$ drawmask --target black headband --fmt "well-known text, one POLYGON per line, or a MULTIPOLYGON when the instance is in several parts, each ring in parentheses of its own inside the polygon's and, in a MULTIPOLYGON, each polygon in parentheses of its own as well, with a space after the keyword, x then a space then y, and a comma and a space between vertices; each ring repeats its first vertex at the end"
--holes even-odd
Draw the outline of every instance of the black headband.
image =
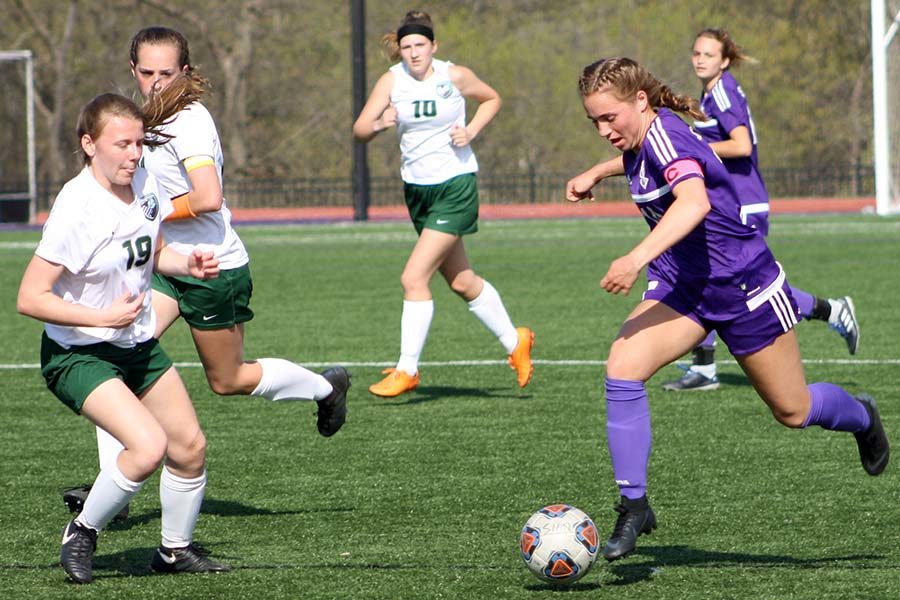
POLYGON ((416 34, 423 35, 431 41, 434 42, 434 34, 432 28, 425 25, 412 23, 410 24, 406 24, 400 27, 397 32, 397 41, 399 42, 405 35, 416 34))

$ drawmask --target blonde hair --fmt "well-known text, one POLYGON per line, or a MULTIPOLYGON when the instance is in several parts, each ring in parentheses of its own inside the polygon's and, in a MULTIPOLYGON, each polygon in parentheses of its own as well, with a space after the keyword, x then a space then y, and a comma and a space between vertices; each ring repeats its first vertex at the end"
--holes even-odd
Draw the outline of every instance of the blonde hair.
POLYGON ((620 100, 627 101, 634 99, 639 91, 644 91, 647 95, 649 104, 653 108, 665 107, 673 111, 685 114, 697 120, 705 120, 705 116, 700 109, 696 100, 688 96, 676 94, 635 61, 624 56, 615 58, 601 59, 585 67, 578 83, 581 96, 585 97, 601 90, 609 90, 620 100))
POLYGON ((727 30, 723 28, 705 28, 696 35, 695 39, 703 37, 715 40, 721 43, 722 47, 721 53, 723 58, 729 59, 729 64, 725 71, 733 67, 737 67, 746 62, 753 64, 757 63, 757 60, 745 54, 742 49, 738 46, 730 36, 727 30))
MULTIPOLYGON (((152 95, 141 108, 148 129, 155 129, 167 123, 186 107, 192 103, 200 100, 209 88, 209 81, 194 72, 181 74, 162 90, 152 95)), ((159 145, 172 138, 173 136, 160 132, 153 132, 160 138, 164 138, 160 143, 147 142, 151 145, 159 145)))
MULTIPOLYGON (((194 100, 189 91, 183 93, 175 80, 165 91, 175 86, 171 94, 175 99, 160 98, 157 102, 158 108, 148 110, 147 106, 140 107, 132 100, 117 93, 104 93, 93 98, 82 108, 77 119, 76 132, 79 141, 86 134, 93 140, 98 139, 110 117, 122 117, 141 122, 145 134, 144 145, 149 147, 162 146, 175 136, 158 131, 170 119, 182 108, 194 100)), ((81 148, 84 165, 91 165, 91 157, 81 148)))
MULTIPOLYGON (((395 61, 400 59, 399 39, 396 31, 392 31, 382 36, 380 43, 383 52, 390 60, 395 61)), ((433 31, 434 27, 431 17, 427 12, 413 10, 406 13, 406 14, 398 27, 398 31, 403 27, 407 25, 418 25, 426 27, 433 31)))

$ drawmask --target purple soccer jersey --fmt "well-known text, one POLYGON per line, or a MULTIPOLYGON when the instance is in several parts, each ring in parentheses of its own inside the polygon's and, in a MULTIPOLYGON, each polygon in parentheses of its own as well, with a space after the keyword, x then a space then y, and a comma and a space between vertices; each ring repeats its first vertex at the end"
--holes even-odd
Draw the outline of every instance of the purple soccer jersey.
POLYGON ((743 214, 767 213, 769 197, 758 167, 757 136, 751 113, 745 96, 739 84, 731 74, 726 71, 711 91, 701 98, 701 109, 708 118, 706 121, 695 121, 693 125, 696 131, 709 143, 724 141, 730 139, 730 132, 741 126, 746 127, 750 134, 752 145, 752 154, 748 157, 725 158, 721 160, 728 171, 732 175, 741 205, 745 207, 743 214))
POLYGON ((776 328, 782 332, 792 327, 796 319, 790 316, 791 299, 783 294, 784 274, 768 247, 762 234, 741 222, 740 205, 732 178, 708 144, 682 120, 668 109, 661 107, 638 151, 625 151, 623 158, 631 195, 652 230, 675 200, 673 190, 680 182, 696 177, 703 179, 711 208, 702 222, 686 236, 651 262, 647 271, 649 286, 645 298, 664 299, 658 296, 672 293, 663 300, 676 310, 699 320, 708 328, 717 328, 716 324, 737 319, 774 299, 781 304, 777 310, 783 320, 776 328))

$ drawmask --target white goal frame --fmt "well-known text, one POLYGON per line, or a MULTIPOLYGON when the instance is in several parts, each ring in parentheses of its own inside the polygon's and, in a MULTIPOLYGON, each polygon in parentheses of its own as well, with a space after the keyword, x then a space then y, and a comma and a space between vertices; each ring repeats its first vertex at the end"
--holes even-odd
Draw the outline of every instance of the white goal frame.
POLYGON ((31 50, 13 50, 9 51, 0 51, 0 61, 25 61, 25 88, 27 147, 28 191, 5 193, 0 193, 0 202, 8 200, 20 200, 27 199, 29 203, 29 223, 34 223, 36 219, 36 160, 35 137, 34 98, 34 77, 33 56, 31 50))
POLYGON ((900 199, 900 189, 892 189, 889 136, 889 116, 887 74, 887 52, 900 27, 900 12, 895 16, 886 31, 886 0, 871 0, 871 34, 873 82, 874 161, 876 190, 876 212, 880 215, 888 215, 896 211, 893 200, 895 195, 900 199))

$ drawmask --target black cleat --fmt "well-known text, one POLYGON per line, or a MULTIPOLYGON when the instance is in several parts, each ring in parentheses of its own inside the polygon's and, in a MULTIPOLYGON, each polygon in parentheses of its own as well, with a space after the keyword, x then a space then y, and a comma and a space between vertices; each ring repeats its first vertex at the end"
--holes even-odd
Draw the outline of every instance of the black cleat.
POLYGON ((890 450, 889 444, 874 398, 865 394, 860 394, 854 398, 863 405, 870 416, 871 424, 868 430, 854 433, 858 446, 860 458, 864 469, 869 475, 876 476, 882 473, 889 462, 890 450))
MULTIPOLYGON (((70 513, 80 513, 83 509, 84 503, 92 487, 91 483, 69 488, 63 490, 63 500, 70 513)), ((127 520, 129 513, 129 504, 127 504, 112 518, 112 523, 120 523, 127 520)))
POLYGON ((633 500, 622 496, 619 504, 614 506, 614 510, 619 513, 614 529, 603 550, 602 554, 609 562, 623 558, 635 550, 637 537, 643 534, 650 534, 657 525, 655 515, 645 496, 633 500))
POLYGON ((74 519, 67 524, 62 533, 62 543, 60 555, 60 562, 69 578, 76 583, 90 583, 92 579, 92 557, 96 549, 97 531, 79 524, 74 519))
POLYGON ((186 547, 173 549, 162 546, 158 547, 152 557, 150 566, 152 570, 158 573, 214 573, 231 571, 231 567, 225 564, 217 562, 209 558, 208 550, 192 543, 186 547))
POLYGON ((333 390, 329 396, 316 402, 318 406, 317 417, 317 429, 322 436, 329 437, 335 434, 345 422, 347 413, 347 392, 351 384, 350 375, 344 367, 339 366, 326 369, 321 375, 332 384, 333 390))
POLYGON ((848 351, 851 355, 855 355, 858 350, 860 333, 854 305, 852 299, 848 296, 840 298, 829 299, 829 303, 837 306, 837 311, 833 310, 831 315, 828 320, 829 327, 837 332, 844 338, 847 345, 848 351))
POLYGON ((678 379, 666 382, 661 385, 663 389, 669 391, 702 391, 718 389, 720 385, 717 376, 708 377, 699 372, 692 369, 687 369, 683 376, 678 379))

